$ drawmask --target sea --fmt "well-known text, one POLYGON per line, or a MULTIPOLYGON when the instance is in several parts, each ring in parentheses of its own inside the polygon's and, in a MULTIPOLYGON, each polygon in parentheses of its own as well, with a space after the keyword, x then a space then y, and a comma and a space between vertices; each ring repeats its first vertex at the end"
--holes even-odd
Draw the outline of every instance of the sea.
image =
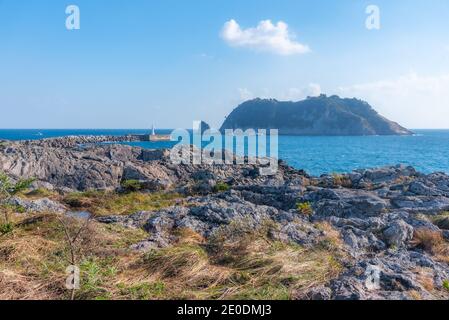
MULTIPOLYGON (((343 173, 362 168, 372 168, 398 164, 411 165, 423 173, 442 172, 449 173, 449 130, 412 130, 415 134, 411 136, 323 136, 316 137, 296 136, 279 136, 279 157, 295 168, 302 169, 313 175, 320 175, 326 173, 343 173)), ((30 140, 77 135, 109 135, 148 134, 150 130, 128 129, 74 129, 70 130, 48 129, 0 129, 0 139, 13 140, 30 140)), ((151 149, 171 148, 176 142, 135 142, 126 144, 151 149)), ((157 130, 157 134, 168 134, 173 130, 157 130)))

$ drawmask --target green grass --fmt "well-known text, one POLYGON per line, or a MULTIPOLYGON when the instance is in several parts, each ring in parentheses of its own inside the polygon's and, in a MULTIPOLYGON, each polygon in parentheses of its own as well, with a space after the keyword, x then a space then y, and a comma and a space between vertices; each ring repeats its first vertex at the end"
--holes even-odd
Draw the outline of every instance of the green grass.
POLYGON ((150 300, 159 299, 163 298, 166 293, 165 283, 161 281, 157 281, 155 282, 146 282, 130 285, 128 285, 121 283, 117 285, 119 291, 122 296, 132 300, 150 300))
POLYGON ((446 290, 447 291, 449 292, 449 280, 444 280, 443 282, 443 286, 446 290))
POLYGON ((11 233, 14 229, 14 225, 11 223, 2 223, 4 224, 0 224, 0 234, 4 235, 5 234, 11 233))
POLYGON ((227 183, 222 182, 218 182, 215 186, 214 188, 214 192, 218 193, 223 192, 229 191, 230 187, 227 183))
POLYGON ((121 185, 123 189, 127 192, 134 192, 139 191, 143 189, 143 187, 142 183, 138 180, 124 180, 126 181, 122 181, 121 185))
POLYGON ((48 198, 56 197, 57 195, 57 193, 53 191, 43 188, 38 188, 29 192, 23 193, 23 197, 24 196, 27 198, 33 199, 48 198))
POLYGON ((121 215, 132 214, 141 211, 150 211, 157 210, 174 205, 181 196, 173 193, 151 193, 131 192, 122 194, 111 192, 105 192, 90 191, 86 192, 69 194, 63 198, 63 202, 75 210, 84 210, 96 215, 103 215, 116 214, 121 215))

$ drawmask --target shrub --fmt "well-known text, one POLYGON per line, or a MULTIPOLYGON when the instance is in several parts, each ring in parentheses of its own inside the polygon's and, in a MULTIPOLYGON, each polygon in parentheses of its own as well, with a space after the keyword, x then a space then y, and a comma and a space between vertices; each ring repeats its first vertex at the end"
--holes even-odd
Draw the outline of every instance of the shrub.
POLYGON ((143 186, 141 182, 137 180, 124 180, 126 181, 122 181, 121 185, 123 189, 127 192, 132 192, 139 191, 143 189, 143 186))
POLYGON ((350 187, 352 186, 352 182, 348 177, 341 174, 337 174, 335 173, 333 174, 332 175, 334 184, 338 186, 346 187, 350 187))
POLYGON ((218 182, 214 187, 214 191, 217 192, 225 192, 229 190, 230 188, 230 186, 226 183, 222 182, 218 182))
POLYGON ((11 223, 3 223, 5 224, 0 224, 0 234, 7 234, 13 231, 14 229, 14 225, 11 223))
POLYGON ((300 213, 305 215, 309 215, 309 216, 313 214, 313 210, 312 206, 310 202, 299 202, 301 203, 297 203, 297 209, 300 213))

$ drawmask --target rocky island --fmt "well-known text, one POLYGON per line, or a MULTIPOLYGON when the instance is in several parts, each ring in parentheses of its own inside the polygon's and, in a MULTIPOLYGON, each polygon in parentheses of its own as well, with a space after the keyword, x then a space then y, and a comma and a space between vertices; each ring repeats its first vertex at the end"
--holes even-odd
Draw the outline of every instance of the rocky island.
MULTIPOLYGON (((148 150, 122 145, 88 143, 109 139, 72 137, 38 141, 0 142, 0 166, 2 190, 0 230, 0 299, 182 299, 415 299, 449 299, 449 176, 443 173, 423 174, 411 167, 401 166, 359 170, 345 174, 332 174, 314 177, 279 160, 279 170, 274 176, 260 176, 259 165, 171 165, 168 150, 148 150), (65 288, 66 272, 71 254, 81 271, 80 288, 72 293, 65 288)), ((387 130, 403 130, 393 125, 385 125, 359 127, 364 132, 387 130)), ((364 123, 352 113, 344 114, 350 119, 364 123)), ((276 102, 259 101, 251 104, 271 105, 276 102)))
POLYGON ((255 99, 243 103, 234 110, 226 119, 221 128, 222 132, 226 129, 278 129, 281 135, 329 136, 355 136, 378 135, 409 135, 413 132, 391 121, 380 115, 366 102, 356 99, 343 99, 337 96, 330 96, 322 95, 318 97, 310 97, 305 100, 297 102, 285 102, 272 99, 255 99))

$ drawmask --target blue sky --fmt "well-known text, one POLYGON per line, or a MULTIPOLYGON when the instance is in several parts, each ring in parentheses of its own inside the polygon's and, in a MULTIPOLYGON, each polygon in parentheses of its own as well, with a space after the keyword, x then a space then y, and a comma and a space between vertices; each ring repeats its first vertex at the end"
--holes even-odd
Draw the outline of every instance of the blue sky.
POLYGON ((70 2, 57 0, 0 0, 0 128, 147 128, 154 122, 159 128, 191 127, 193 120, 203 119, 218 127, 230 111, 246 98, 261 97, 297 100, 319 92, 366 99, 382 114, 410 128, 449 128, 449 0, 374 0, 370 1, 356 0, 247 0, 243 1, 183 0, 74 0, 70 2), (291 44, 308 46, 308 52, 282 52, 276 42, 267 47, 257 42, 260 38, 256 26, 269 19, 275 27, 280 20, 288 26, 287 35, 291 44), (65 26, 65 9, 70 3, 80 7, 81 29, 69 31, 65 26), (365 27, 366 7, 371 4, 380 8, 381 30, 369 30, 365 27), (224 24, 234 19, 242 33, 231 39, 223 36, 224 24))

